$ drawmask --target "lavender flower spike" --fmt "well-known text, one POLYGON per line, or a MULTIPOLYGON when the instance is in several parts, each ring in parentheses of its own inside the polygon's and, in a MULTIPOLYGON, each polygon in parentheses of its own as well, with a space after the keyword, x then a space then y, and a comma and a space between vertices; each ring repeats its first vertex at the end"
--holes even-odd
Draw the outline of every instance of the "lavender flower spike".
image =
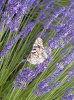
POLYGON ((41 83, 39 84, 38 84, 33 92, 33 94, 38 95, 36 96, 41 96, 50 91, 51 90, 48 84, 46 83, 41 83))
POLYGON ((26 67, 27 68, 23 68, 25 69, 21 71, 16 77, 13 83, 13 87, 16 88, 22 88, 23 89, 24 87, 25 89, 28 83, 27 82, 28 75, 31 70, 30 68, 26 67))
POLYGON ((68 55, 62 58, 62 61, 64 65, 65 66, 70 63, 71 63, 71 62, 74 58, 74 48, 73 48, 68 55))
POLYGON ((29 23, 24 27, 23 27, 19 34, 24 37, 26 37, 31 30, 33 29, 36 24, 34 21, 29 23))
POLYGON ((41 73, 42 72, 46 69, 48 65, 51 61, 51 57, 49 56, 44 62, 39 64, 34 68, 33 67, 33 71, 37 74, 41 73))
POLYGON ((74 79, 74 65, 68 73, 67 76, 68 76, 67 81, 70 82, 73 76, 74 79))
POLYGON ((44 29, 48 29, 53 21, 66 9, 66 7, 58 7, 54 13, 49 20, 48 18, 44 24, 44 29))
POLYGON ((33 92, 33 94, 37 95, 38 96, 42 96, 46 93, 49 92, 53 89, 59 85, 60 85, 60 82, 56 82, 56 83, 50 85, 50 86, 45 82, 43 81, 38 84, 33 92))
POLYGON ((72 93, 74 90, 74 88, 70 88, 68 89, 67 89, 61 98, 61 100, 74 100, 74 94, 72 93))
POLYGON ((11 39, 13 40, 11 40, 7 43, 6 44, 0 53, 0 56, 6 56, 8 52, 12 47, 15 42, 18 41, 19 37, 20 39, 20 35, 16 35, 16 36, 11 39))
POLYGON ((28 68, 23 68, 25 69, 21 71, 16 77, 13 83, 13 86, 16 88, 26 88, 26 87, 33 79, 37 77, 37 75, 43 71, 47 68, 47 64, 49 63, 50 59, 46 59, 42 64, 40 64, 34 68, 32 70, 27 67, 28 68))

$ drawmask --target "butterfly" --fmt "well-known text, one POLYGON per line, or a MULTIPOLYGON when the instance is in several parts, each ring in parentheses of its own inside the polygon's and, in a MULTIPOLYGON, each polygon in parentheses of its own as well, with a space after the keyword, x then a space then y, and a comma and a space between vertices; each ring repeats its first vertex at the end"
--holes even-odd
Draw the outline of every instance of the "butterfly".
POLYGON ((39 37, 35 40, 35 44, 34 42, 32 50, 31 52, 27 59, 28 62, 32 64, 38 64, 42 63, 46 58, 47 60, 48 55, 44 46, 43 45, 43 39, 42 41, 41 37, 39 37))

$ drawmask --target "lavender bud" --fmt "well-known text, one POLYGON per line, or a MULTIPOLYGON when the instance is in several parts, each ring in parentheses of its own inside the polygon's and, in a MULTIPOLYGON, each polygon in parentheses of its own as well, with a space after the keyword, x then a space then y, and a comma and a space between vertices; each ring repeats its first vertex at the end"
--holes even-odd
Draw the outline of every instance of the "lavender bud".
POLYGON ((72 95, 74 94, 70 95, 67 97, 66 96, 66 100, 74 100, 74 95, 72 95))
POLYGON ((73 46, 74 46, 74 38, 72 38, 71 41, 70 41, 73 46))
POLYGON ((4 0, 0 0, 0 16, 2 13, 2 5, 4 4, 4 0))
POLYGON ((58 48, 60 44, 60 42, 58 38, 59 37, 53 37, 49 39, 48 42, 48 46, 51 48, 58 48))
POLYGON ((63 95, 61 100, 69 100, 73 100, 74 96, 74 94, 70 93, 73 91, 74 91, 74 88, 71 88, 67 89, 63 95), (71 98, 72 98, 73 99, 71 99, 71 98))
POLYGON ((33 94, 37 95, 38 96, 42 96, 46 93, 49 92, 60 84, 60 82, 56 82, 56 83, 50 85, 50 86, 45 82, 43 81, 38 84, 33 92, 33 94))
POLYGON ((18 40, 20 37, 20 35, 17 35, 14 37, 7 43, 6 44, 0 53, 0 56, 6 56, 8 52, 12 47, 17 40, 18 42, 18 40))
POLYGON ((31 70, 30 68, 26 67, 27 68, 23 68, 25 69, 21 71, 16 77, 13 83, 13 87, 18 88, 23 88, 21 89, 26 88, 27 83, 28 85, 27 81, 28 75, 31 70))
POLYGON ((47 68, 48 64, 49 62, 50 64, 51 58, 49 56, 44 62, 37 65, 33 70, 36 74, 38 74, 45 70, 47 68))
POLYGON ((41 83, 39 84, 38 84, 33 92, 33 94, 38 95, 36 96, 41 96, 50 91, 51 90, 48 84, 46 83, 41 83))
POLYGON ((51 59, 47 59, 41 64, 43 65, 40 64, 34 68, 32 70, 27 67, 28 68, 24 68, 24 70, 21 70, 23 71, 19 73, 16 77, 13 83, 13 86, 17 88, 25 88, 26 86, 26 84, 28 84, 35 78, 37 78, 35 77, 45 69, 48 67, 46 67, 50 60, 51 59))
POLYGON ((44 22, 44 29, 48 29, 53 21, 65 10, 65 7, 58 7, 54 13, 51 17, 51 18, 46 20, 46 22, 44 22))
POLYGON ((14 1, 8 0, 8 3, 6 5, 6 9, 5 7, 4 14, 2 16, 1 20, 3 23, 4 21, 7 27, 8 28, 13 31, 16 32, 17 31, 21 21, 21 18, 22 14, 27 14, 27 13, 30 9, 35 1, 36 0, 33 0, 29 1, 31 0, 23 1, 25 0, 21 1, 23 0, 19 1, 21 0, 15 0, 17 1, 13 0, 14 1))
POLYGON ((23 27, 19 34, 23 36, 24 37, 26 37, 31 30, 33 29, 36 24, 35 22, 30 22, 32 23, 28 23, 25 27, 23 27))
POLYGON ((60 64, 57 64, 54 70, 53 74, 52 74, 43 80, 43 81, 48 83, 49 82, 53 81, 54 79, 55 78, 59 75, 64 68, 63 64, 62 63, 58 63, 60 64))
POLYGON ((57 1, 60 1, 58 0, 54 0, 56 1, 51 0, 49 1, 45 1, 41 2, 45 4, 44 5, 43 9, 41 9, 39 13, 39 18, 38 16, 37 21, 39 21, 44 19, 48 16, 47 14, 46 16, 46 11, 47 9, 49 15, 50 14, 55 8, 55 6, 54 6, 57 1))
POLYGON ((68 71, 67 78, 68 76, 67 80, 68 82, 71 81, 72 77, 74 77, 74 68, 73 66, 69 72, 68 71))
POLYGON ((72 49, 70 53, 66 56, 62 58, 62 59, 64 66, 65 66, 71 62, 74 58, 74 49, 72 49))

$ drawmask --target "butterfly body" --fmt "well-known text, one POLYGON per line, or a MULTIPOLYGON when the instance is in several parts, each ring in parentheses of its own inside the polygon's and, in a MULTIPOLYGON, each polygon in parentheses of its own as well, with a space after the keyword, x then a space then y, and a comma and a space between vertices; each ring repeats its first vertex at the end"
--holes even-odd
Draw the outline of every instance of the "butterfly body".
POLYGON ((35 42, 34 44, 31 52, 27 59, 27 61, 31 63, 32 64, 39 64, 43 62, 48 56, 48 54, 47 54, 45 49, 43 45, 43 40, 39 37, 38 37, 35 42))

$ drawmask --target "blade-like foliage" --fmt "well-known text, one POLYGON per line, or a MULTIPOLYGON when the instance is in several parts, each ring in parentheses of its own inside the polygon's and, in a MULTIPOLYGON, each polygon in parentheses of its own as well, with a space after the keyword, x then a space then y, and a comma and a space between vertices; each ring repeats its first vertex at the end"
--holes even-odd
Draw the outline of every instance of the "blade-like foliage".
MULTIPOLYGON (((74 0, 0 0, 0 100, 74 100, 74 0), (45 57, 43 56, 42 55, 43 51, 37 51, 39 50, 44 50, 48 56, 48 57, 43 59, 46 59, 41 63, 35 64, 29 63, 27 59, 30 54, 32 58, 33 56, 33 60, 37 55, 42 57, 45 57), (38 37, 42 39, 43 44, 42 47, 44 48, 40 48, 39 43, 38 45, 39 41, 37 44, 35 42, 38 37)), ((38 57, 37 58, 34 59, 38 59, 38 57)))

